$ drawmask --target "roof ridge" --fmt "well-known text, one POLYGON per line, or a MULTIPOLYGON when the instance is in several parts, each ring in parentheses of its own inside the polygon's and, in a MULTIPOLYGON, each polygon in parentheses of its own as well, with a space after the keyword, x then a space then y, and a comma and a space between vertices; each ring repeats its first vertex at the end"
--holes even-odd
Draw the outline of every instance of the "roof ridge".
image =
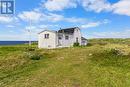
POLYGON ((54 30, 50 30, 46 29, 38 33, 39 34, 45 31, 56 32, 58 32, 54 30))
POLYGON ((67 28, 62 28, 64 29, 60 28, 60 30, 71 29, 80 28, 78 27, 69 27, 67 28))

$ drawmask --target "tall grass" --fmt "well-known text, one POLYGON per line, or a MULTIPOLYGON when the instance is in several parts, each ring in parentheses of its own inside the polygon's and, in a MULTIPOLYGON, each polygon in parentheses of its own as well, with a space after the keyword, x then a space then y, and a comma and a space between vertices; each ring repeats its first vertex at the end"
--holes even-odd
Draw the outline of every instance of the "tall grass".
POLYGON ((92 45, 84 47, 64 48, 50 50, 44 49, 38 49, 34 46, 33 48, 36 50, 30 51, 28 50, 28 46, 26 45, 14 46, 1 46, 0 49, 0 87, 130 87, 130 49, 128 45, 128 44, 117 43, 113 42, 111 44, 108 40, 106 45, 102 44, 101 44, 92 41, 92 45), (36 60, 31 59, 32 55, 40 57, 40 59, 36 60), (122 51, 127 53, 127 55, 122 54, 122 51))

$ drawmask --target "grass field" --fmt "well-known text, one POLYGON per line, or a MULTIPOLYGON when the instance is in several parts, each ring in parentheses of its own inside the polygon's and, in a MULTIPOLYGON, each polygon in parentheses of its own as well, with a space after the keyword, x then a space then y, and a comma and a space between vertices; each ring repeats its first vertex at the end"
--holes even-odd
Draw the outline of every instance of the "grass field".
POLYGON ((90 42, 88 46, 84 47, 65 48, 48 50, 44 49, 37 49, 36 45, 32 47, 35 48, 35 51, 28 51, 28 47, 27 45, 5 46, 0 46, 0 87, 130 87, 130 39, 95 39, 88 41, 90 42), (38 60, 31 59, 30 55, 34 55, 35 56, 40 55, 40 59, 38 60))

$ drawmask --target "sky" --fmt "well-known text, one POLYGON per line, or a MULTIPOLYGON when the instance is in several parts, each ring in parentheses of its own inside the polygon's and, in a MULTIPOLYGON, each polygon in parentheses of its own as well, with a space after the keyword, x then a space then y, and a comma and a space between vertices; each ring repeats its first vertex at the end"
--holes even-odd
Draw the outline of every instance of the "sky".
POLYGON ((29 40, 29 35, 28 31, 30 28, 31 34, 31 39, 33 40, 37 40, 38 36, 38 32, 42 31, 46 29, 53 30, 59 30, 60 28, 79 27, 81 30, 82 36, 83 36, 88 39, 91 38, 130 38, 130 0, 15 0, 15 14, 11 15, 0 15, 0 41, 4 41, 8 40, 13 41, 18 41, 29 40))

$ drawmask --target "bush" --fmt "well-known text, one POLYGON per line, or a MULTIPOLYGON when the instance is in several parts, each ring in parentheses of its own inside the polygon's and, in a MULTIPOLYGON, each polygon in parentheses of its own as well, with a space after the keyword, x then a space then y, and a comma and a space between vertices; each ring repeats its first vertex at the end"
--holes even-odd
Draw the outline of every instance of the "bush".
POLYGON ((79 43, 74 43, 73 46, 75 47, 79 46, 79 43))
POLYGON ((124 54, 124 52, 122 50, 118 49, 112 49, 111 48, 110 53, 114 55, 118 55, 123 56, 124 54))
POLYGON ((107 45, 107 43, 105 42, 99 42, 98 44, 102 46, 107 45))
POLYGON ((87 46, 93 46, 93 44, 91 43, 87 43, 87 46))
POLYGON ((30 59, 35 60, 40 60, 41 56, 39 55, 32 55, 30 58, 30 59))
POLYGON ((28 51, 35 51, 35 49, 33 48, 29 48, 28 51))
POLYGON ((43 55, 38 54, 40 53, 34 52, 30 52, 25 55, 25 56, 32 60, 40 60, 42 56, 43 55))

